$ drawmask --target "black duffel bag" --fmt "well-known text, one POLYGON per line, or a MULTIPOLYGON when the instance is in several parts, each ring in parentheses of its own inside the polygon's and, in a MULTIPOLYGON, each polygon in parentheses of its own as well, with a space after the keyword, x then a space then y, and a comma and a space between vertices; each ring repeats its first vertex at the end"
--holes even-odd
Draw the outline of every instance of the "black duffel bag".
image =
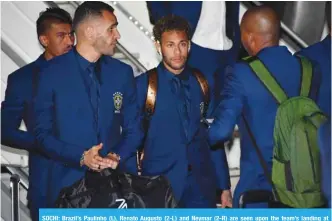
POLYGON ((69 187, 62 189, 56 202, 56 207, 61 208, 176 208, 177 204, 172 191, 171 186, 167 179, 163 176, 154 176, 150 177, 134 175, 117 171, 119 170, 106 169, 104 171, 98 172, 87 171, 85 177, 79 180, 69 187))

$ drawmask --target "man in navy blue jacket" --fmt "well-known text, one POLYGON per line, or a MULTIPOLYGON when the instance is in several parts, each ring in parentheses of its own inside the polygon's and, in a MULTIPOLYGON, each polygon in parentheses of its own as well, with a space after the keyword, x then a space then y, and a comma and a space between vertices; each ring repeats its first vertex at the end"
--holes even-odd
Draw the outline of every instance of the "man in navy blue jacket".
MULTIPOLYGON (((149 10, 152 23, 164 16, 172 14, 180 16, 186 19, 190 24, 193 34, 191 45, 191 51, 188 60, 189 65, 202 71, 211 86, 212 94, 212 99, 219 99, 220 90, 224 81, 224 70, 227 65, 232 65, 237 61, 239 53, 240 45, 239 12, 240 2, 236 1, 147 1, 147 5, 149 10)), ((215 108, 214 104, 209 111, 209 113, 215 108)))
POLYGON ((117 41, 120 37, 117 27, 118 23, 111 6, 103 2, 83 2, 77 9, 73 21, 73 28, 76 34, 77 42, 76 48, 64 55, 53 59, 49 67, 43 70, 39 81, 37 94, 34 105, 36 122, 34 130, 36 136, 41 145, 41 149, 52 161, 48 185, 48 205, 52 207, 62 188, 70 186, 83 177, 87 168, 97 172, 107 168, 116 168, 119 162, 120 167, 132 173, 137 173, 136 163, 130 164, 126 161, 136 155, 136 150, 140 144, 144 134, 141 127, 138 109, 136 101, 136 88, 132 68, 128 65, 110 57, 114 52, 117 41))
POLYGON ((329 116, 331 116, 331 1, 326 2, 326 18, 329 30, 329 34, 321 41, 313 45, 301 50, 298 54, 302 55, 308 58, 312 61, 317 63, 319 65, 322 74, 321 79, 321 83, 319 91, 319 95, 317 103, 323 112, 329 116))
MULTIPOLYGON (((240 178, 235 190, 233 203, 233 207, 238 207, 239 199, 242 194, 249 190, 267 190, 272 191, 272 188, 264 174, 263 170, 248 131, 245 126, 242 116, 246 119, 270 172, 272 167, 273 145, 273 132, 278 104, 273 97, 252 71, 249 65, 244 62, 239 62, 234 67, 233 72, 228 75, 222 92, 221 99, 216 116, 209 130, 209 140, 211 144, 225 140, 231 135, 235 124, 239 122, 239 128, 241 136, 241 147, 240 178)), ((248 9, 241 20, 241 38, 244 46, 250 55, 258 57, 264 64, 289 97, 298 96, 301 83, 302 70, 298 59, 292 55, 290 51, 284 46, 279 46, 279 41, 280 21, 277 15, 270 7, 262 6, 248 9)), ((266 207, 266 205, 249 205, 252 206, 261 206, 266 207)), ((318 73, 316 69, 314 74, 318 73)))
MULTIPOLYGON (((318 104, 322 111, 326 113, 330 119, 331 113, 331 1, 326 1, 326 18, 329 30, 329 34, 325 38, 325 39, 319 42, 300 51, 299 54, 307 57, 311 60, 319 65, 322 73, 321 82, 317 104, 318 104)), ((331 122, 329 118, 329 121, 322 126, 319 130, 319 141, 321 156, 322 185, 323 192, 327 200, 329 207, 331 207, 331 122)))
MULTIPOLYGON (((200 122, 202 114, 201 109, 204 98, 200 84, 194 75, 193 69, 186 64, 190 47, 191 31, 188 22, 182 17, 170 15, 164 17, 157 22, 154 28, 154 33, 157 50, 164 60, 156 67, 157 75, 157 87, 154 113, 149 121, 149 125, 144 146, 144 158, 142 164, 142 174, 147 176, 164 175, 168 178, 180 207, 191 208, 201 208, 216 207, 216 200, 215 196, 217 188, 222 190, 222 207, 231 206, 230 184, 226 157, 224 149, 211 150, 206 140, 206 129, 200 122)), ((148 86, 148 74, 144 73, 137 78, 138 101, 141 112, 145 113, 148 86)))
POLYGON ((32 220, 38 220, 38 209, 46 206, 46 193, 49 164, 50 160, 38 150, 35 138, 33 134, 32 98, 36 91, 35 84, 37 83, 40 70, 46 67, 51 59, 62 54, 66 53, 71 49, 74 42, 74 37, 72 34, 72 20, 69 13, 59 8, 50 8, 41 13, 37 21, 37 33, 39 40, 45 51, 37 60, 19 69, 8 76, 8 81, 5 98, 1 107, 1 143, 10 147, 27 150, 29 153, 29 182, 28 199, 32 220), (19 129, 22 119, 27 127, 27 131, 23 131, 19 129))

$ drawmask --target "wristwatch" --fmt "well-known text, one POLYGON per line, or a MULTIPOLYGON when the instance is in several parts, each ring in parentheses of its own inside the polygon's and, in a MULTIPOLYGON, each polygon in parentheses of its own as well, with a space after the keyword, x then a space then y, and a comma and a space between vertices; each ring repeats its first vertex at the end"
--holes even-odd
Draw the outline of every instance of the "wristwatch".
POLYGON ((86 152, 87 151, 84 151, 81 156, 80 161, 80 166, 83 167, 84 165, 84 160, 86 152))
POLYGON ((122 160, 121 159, 120 155, 117 154, 113 152, 108 153, 111 154, 117 155, 116 156, 118 161, 122 160))

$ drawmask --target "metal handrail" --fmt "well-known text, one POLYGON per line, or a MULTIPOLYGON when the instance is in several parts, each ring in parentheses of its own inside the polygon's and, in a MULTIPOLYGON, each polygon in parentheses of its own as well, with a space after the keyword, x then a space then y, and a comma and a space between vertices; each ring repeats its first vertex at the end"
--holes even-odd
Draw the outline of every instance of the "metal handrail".
MULTIPOLYGON (((8 171, 9 171, 11 175, 17 174, 20 178, 20 183, 27 191, 29 188, 29 186, 28 175, 19 167, 5 166, 8 171)), ((2 166, 4 166, 3 164, 2 166)))
POLYGON ((125 49, 125 48, 122 44, 118 42, 116 46, 118 50, 126 56, 130 61, 131 62, 142 72, 146 72, 147 70, 131 53, 125 49))
POLYGON ((20 221, 19 210, 19 205, 20 201, 19 194, 20 180, 20 176, 16 174, 13 174, 10 178, 11 197, 12 201, 11 210, 12 221, 20 221))
POLYGON ((115 9, 119 11, 120 11, 135 25, 137 29, 143 33, 145 34, 143 35, 150 39, 153 43, 154 41, 154 37, 152 33, 136 18, 124 8, 121 4, 121 2, 115 1, 111 1, 110 3, 117 8, 115 9))

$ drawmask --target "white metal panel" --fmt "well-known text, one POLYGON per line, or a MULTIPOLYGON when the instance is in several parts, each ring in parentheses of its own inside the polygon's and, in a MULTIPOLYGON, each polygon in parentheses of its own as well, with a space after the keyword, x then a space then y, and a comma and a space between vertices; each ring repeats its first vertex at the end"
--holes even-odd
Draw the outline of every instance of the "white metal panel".
POLYGON ((6 2, 2 2, 2 15, 2 24, 1 28, 2 38, 9 42, 19 53, 24 55, 24 59, 29 63, 31 62, 41 54, 42 50, 39 45, 36 32, 35 21, 31 21, 29 17, 24 14, 29 11, 33 11, 38 15, 40 10, 35 11, 33 5, 36 4, 38 5, 41 2, 29 2, 31 7, 23 11, 17 6, 20 3, 6 2))

